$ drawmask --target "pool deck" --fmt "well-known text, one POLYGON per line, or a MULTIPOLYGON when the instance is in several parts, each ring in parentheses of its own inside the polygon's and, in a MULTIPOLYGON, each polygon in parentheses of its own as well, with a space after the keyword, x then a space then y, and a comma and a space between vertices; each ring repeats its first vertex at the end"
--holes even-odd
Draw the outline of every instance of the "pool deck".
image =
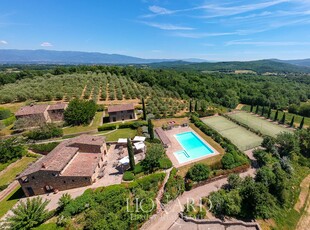
POLYGON ((166 153, 169 158, 172 162, 174 166, 174 167, 178 168, 194 162, 197 162, 210 157, 220 154, 217 150, 216 150, 207 142, 197 133, 192 129, 189 127, 176 127, 178 128, 173 128, 170 130, 164 131, 166 135, 171 142, 171 146, 168 147, 166 153), (173 153, 178 151, 183 150, 183 148, 177 140, 174 135, 179 134, 185 132, 192 132, 204 143, 214 152, 212 153, 207 155, 193 160, 182 163, 179 163, 177 159, 174 155, 173 153))

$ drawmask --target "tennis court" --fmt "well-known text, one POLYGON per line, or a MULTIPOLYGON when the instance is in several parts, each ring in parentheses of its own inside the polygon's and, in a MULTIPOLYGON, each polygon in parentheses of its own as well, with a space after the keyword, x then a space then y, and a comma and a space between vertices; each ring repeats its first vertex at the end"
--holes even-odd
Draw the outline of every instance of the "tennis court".
POLYGON ((229 120, 221 116, 215 116, 213 117, 203 118, 202 121, 211 128, 215 130, 228 139, 234 144, 242 151, 248 150, 258 146, 261 144, 263 139, 254 133, 253 133, 229 120))
POLYGON ((238 111, 227 115, 233 119, 250 127, 255 130, 260 131, 262 134, 267 135, 274 137, 278 134, 282 132, 292 132, 292 131, 288 129, 277 124, 271 122, 262 118, 249 113, 244 111, 238 111))

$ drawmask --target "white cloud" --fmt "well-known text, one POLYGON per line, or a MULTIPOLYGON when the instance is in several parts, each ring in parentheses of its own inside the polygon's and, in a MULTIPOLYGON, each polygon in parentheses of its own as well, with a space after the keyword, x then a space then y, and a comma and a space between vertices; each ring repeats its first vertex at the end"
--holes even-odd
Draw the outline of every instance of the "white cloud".
POLYGON ((227 46, 234 45, 245 45, 262 46, 305 46, 310 45, 310 42, 295 42, 289 41, 285 42, 281 41, 259 41, 241 40, 235 40, 227 42, 226 43, 227 46))
POLYGON ((239 33, 235 32, 227 32, 211 33, 193 33, 177 32, 179 33, 174 33, 173 35, 178 37, 193 38, 198 38, 211 37, 222 36, 235 35, 239 33))
POLYGON ((157 14, 163 15, 167 14, 171 14, 175 12, 174 11, 166 9, 166 8, 161 7, 153 5, 154 6, 150 6, 149 9, 152 13, 157 14))
POLYGON ((4 40, 0 40, 0 45, 7 45, 8 43, 8 42, 4 40))
POLYGON ((53 45, 49 42, 43 42, 43 44, 42 42, 40 46, 45 47, 52 47, 53 45))
POLYGON ((149 26, 157 28, 164 30, 194 30, 194 28, 190 27, 181 26, 170 24, 163 24, 151 22, 141 22, 149 26))

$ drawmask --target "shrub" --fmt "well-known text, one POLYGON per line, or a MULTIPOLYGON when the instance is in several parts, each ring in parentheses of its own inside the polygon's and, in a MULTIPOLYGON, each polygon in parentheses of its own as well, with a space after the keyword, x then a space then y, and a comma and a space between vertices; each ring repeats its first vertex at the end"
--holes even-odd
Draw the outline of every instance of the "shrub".
POLYGON ((227 152, 223 157, 221 161, 222 164, 224 169, 231 169, 248 163, 248 159, 242 154, 236 151, 230 151, 232 152, 227 152))
POLYGON ((120 124, 119 123, 119 127, 120 129, 127 128, 136 129, 143 126, 147 125, 147 122, 145 121, 130 121, 132 122, 127 122, 120 124))
POLYGON ((172 167, 172 163, 169 158, 165 157, 164 157, 160 159, 159 162, 159 168, 162 169, 167 169, 172 167))
POLYGON ((163 203, 167 203, 171 200, 173 200, 175 199, 185 191, 185 185, 184 180, 181 176, 177 175, 177 169, 173 168, 170 173, 169 179, 165 185, 163 197, 162 196, 162 201, 163 203))
POLYGON ((6 163, 12 160, 20 158, 26 153, 25 148, 16 141, 16 139, 12 138, 10 139, 4 140, 0 140, 0 163, 6 163))
POLYGON ((210 172, 210 168, 206 165, 201 163, 197 163, 199 164, 196 164, 190 168, 186 175, 187 178, 194 181, 202 181, 208 179, 210 172))
POLYGON ((98 128, 99 133, 101 131, 111 130, 115 130, 116 128, 116 124, 105 124, 99 127, 98 128))
POLYGON ((144 171, 144 169, 140 163, 138 163, 137 165, 136 163, 134 170, 134 174, 138 174, 144 171))
POLYGON ((57 142, 49 142, 51 143, 41 144, 33 144, 29 146, 29 150, 30 149, 34 152, 42 154, 46 154, 52 151, 59 143, 57 142))
POLYGON ((147 150, 145 159, 142 162, 141 160, 141 164, 146 171, 151 172, 155 170, 160 167, 159 160, 164 156, 165 152, 165 150, 162 145, 158 144, 152 144, 147 150))
POLYGON ((14 116, 10 116, 12 117, 7 118, 2 121, 5 126, 9 126, 13 124, 16 120, 16 117, 14 116))
POLYGON ((6 109, 0 109, 0 120, 3 120, 8 118, 12 115, 10 110, 6 109))
POLYGON ((123 180, 126 181, 130 181, 134 180, 135 176, 134 175, 131 171, 126 171, 123 176, 123 180))
POLYGON ((48 139, 56 137, 60 137, 63 136, 63 130, 55 125, 56 124, 45 124, 39 128, 28 132, 26 135, 29 138, 27 139, 36 140, 41 140, 48 139))

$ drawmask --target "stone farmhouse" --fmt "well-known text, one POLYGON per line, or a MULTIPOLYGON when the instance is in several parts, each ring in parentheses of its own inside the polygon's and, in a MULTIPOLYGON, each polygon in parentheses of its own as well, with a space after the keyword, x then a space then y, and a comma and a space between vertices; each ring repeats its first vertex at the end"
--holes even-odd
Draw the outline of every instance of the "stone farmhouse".
POLYGON ((59 122, 64 120, 64 112, 67 107, 67 103, 56 103, 58 104, 50 105, 45 104, 33 105, 25 106, 20 108, 15 114, 16 118, 19 119, 23 119, 32 121, 36 121, 34 122, 30 122, 30 124, 34 123, 37 124, 53 122, 59 122))
POLYGON ((108 109, 109 118, 110 122, 114 122, 128 120, 136 119, 136 117, 133 104, 123 104, 121 105, 117 105, 109 106, 108 109))
POLYGON ((82 135, 62 142, 53 150, 28 167, 25 171, 20 174, 17 178, 26 196, 30 196, 76 188, 90 185, 95 182, 98 177, 102 172, 103 167, 107 152, 105 137, 86 135, 82 135))

